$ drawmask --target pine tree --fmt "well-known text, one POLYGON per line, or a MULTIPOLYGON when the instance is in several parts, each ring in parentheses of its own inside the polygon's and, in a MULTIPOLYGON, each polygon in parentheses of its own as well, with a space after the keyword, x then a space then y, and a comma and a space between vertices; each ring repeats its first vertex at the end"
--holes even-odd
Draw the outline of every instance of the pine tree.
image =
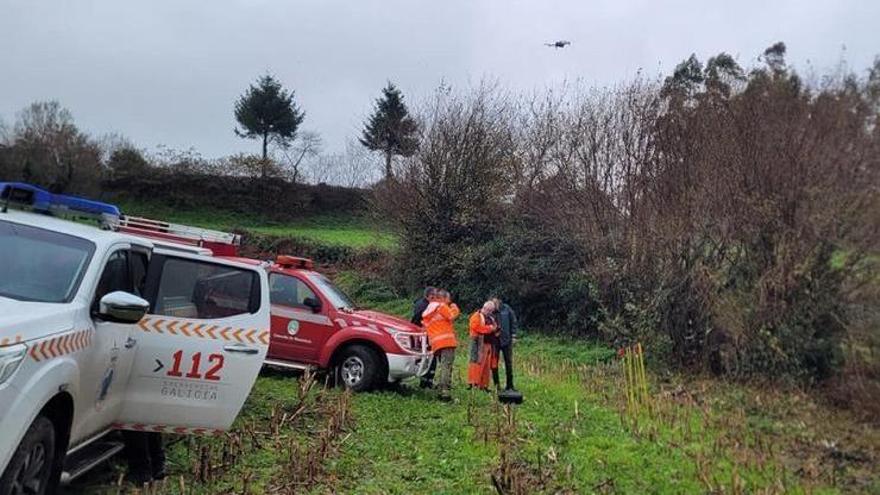
POLYGON ((376 100, 374 113, 366 124, 359 142, 372 151, 379 151, 383 153, 385 158, 385 179, 393 177, 392 160, 395 155, 410 156, 415 152, 418 146, 418 140, 416 135, 418 128, 416 121, 410 116, 399 89, 389 82, 387 86, 382 90, 382 97, 376 100))
POLYGON ((269 74, 260 78, 255 85, 251 85, 247 92, 240 97, 235 105, 235 117, 244 130, 235 129, 236 134, 244 138, 262 140, 262 157, 265 163, 268 158, 268 146, 273 141, 281 147, 286 149, 295 138, 298 129, 305 117, 305 113, 300 111, 293 99, 295 92, 285 90, 280 83, 269 74))

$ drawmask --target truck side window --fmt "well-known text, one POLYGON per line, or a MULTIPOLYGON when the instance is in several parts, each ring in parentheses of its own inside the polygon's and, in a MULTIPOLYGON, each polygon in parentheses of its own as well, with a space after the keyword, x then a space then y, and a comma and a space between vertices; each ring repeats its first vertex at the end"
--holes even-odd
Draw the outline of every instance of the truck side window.
POLYGON ((316 298, 315 293, 303 281, 298 278, 291 276, 272 273, 269 278, 270 292, 270 299, 271 303, 290 307, 306 307, 302 302, 307 298, 316 298))
POLYGON ((260 295, 259 278, 254 271, 188 259, 168 257, 163 262, 153 314, 186 318, 213 319, 258 312, 260 303, 260 295))
POLYGON ((93 302, 93 310, 97 310, 100 299, 110 292, 119 291, 131 292, 132 290, 128 265, 128 251, 120 250, 111 254, 105 266, 98 283, 93 302))

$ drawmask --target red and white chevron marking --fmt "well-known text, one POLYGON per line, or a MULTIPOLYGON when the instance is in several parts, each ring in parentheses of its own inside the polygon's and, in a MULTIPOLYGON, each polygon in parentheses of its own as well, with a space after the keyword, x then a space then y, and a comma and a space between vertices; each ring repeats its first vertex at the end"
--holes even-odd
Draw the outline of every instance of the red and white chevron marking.
POLYGON ((226 327, 173 318, 150 316, 145 316, 138 324, 141 330, 147 333, 155 333, 194 338, 204 338, 244 343, 269 345, 269 330, 226 327))
POLYGON ((153 432, 170 434, 189 435, 219 436, 224 434, 224 430, 208 428, 192 427, 176 427, 164 425, 155 425, 135 423, 114 423, 112 427, 118 430, 129 430, 147 432, 153 432))
POLYGON ((55 358, 83 350, 91 345, 93 331, 89 328, 88 330, 76 331, 60 334, 33 344, 30 348, 30 356, 37 362, 55 358))
POLYGON ((21 335, 17 335, 13 337, 8 337, 0 338, 0 347, 2 347, 18 343, 22 341, 22 337, 21 335))

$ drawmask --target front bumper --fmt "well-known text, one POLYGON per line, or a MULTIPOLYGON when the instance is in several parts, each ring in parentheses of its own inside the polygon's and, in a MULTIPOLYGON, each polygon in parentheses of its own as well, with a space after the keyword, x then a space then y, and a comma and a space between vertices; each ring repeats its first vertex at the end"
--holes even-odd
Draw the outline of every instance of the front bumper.
POLYGON ((416 376, 421 376, 425 374, 429 368, 431 360, 433 356, 426 352, 421 354, 386 354, 388 361, 388 381, 393 382, 416 376))

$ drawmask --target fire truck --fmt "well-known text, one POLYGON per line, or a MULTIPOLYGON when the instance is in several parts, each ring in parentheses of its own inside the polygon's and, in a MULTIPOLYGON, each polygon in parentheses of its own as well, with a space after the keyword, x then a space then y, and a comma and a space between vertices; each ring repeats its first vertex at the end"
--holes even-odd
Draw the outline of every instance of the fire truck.
POLYGON ((427 336, 421 328, 397 317, 357 307, 351 299, 323 275, 315 271, 311 260, 290 256, 279 256, 268 266, 272 322, 270 345, 266 362, 269 366, 292 369, 313 369, 330 371, 342 385, 357 392, 370 390, 411 377, 423 375, 429 367, 431 358, 427 336))
POLYGON ((227 234, 193 230, 187 235, 205 238, 204 242, 188 244, 136 234, 116 206, 68 196, 56 195, 27 184, 0 183, 0 434, 0 493, 53 493, 59 483, 72 480, 120 451, 123 445, 110 434, 115 430, 214 435, 228 428, 238 414, 262 366, 270 342, 269 276, 263 266, 214 255, 208 242, 233 243, 227 234), (66 218, 86 219, 91 225, 66 218))

